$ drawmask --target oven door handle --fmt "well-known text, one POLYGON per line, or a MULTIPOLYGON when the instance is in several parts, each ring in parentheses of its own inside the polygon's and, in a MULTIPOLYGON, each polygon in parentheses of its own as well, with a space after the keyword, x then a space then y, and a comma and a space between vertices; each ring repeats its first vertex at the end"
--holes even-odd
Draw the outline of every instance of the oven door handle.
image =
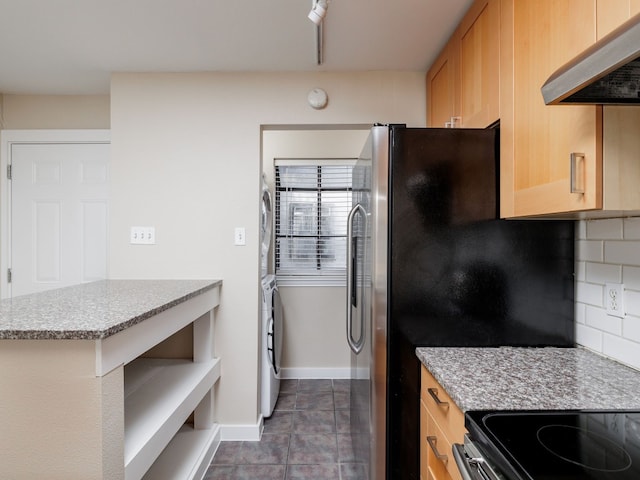
POLYGON ((453 444, 452 449, 455 461, 461 474, 463 480, 501 480, 485 460, 482 456, 475 457, 470 457, 466 450, 464 445, 460 444, 453 444))
POLYGON ((459 470, 463 480, 476 480, 472 474, 471 466, 468 461, 462 444, 453 444, 452 449, 455 462, 459 470))

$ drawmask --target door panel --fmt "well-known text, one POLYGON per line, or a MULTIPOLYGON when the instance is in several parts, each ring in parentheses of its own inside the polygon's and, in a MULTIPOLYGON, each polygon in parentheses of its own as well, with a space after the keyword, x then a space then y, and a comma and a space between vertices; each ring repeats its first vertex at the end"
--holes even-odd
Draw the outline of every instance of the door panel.
MULTIPOLYGON (((31 255, 35 273, 34 281, 40 283, 51 283, 60 281, 60 214, 61 206, 59 202, 34 202, 33 210, 32 214, 35 231, 33 236, 35 247, 31 255)), ((21 252, 29 242, 21 242, 21 247, 16 248, 16 252, 21 252)), ((29 256, 29 251, 24 253, 29 256)))
POLYGON ((12 271, 11 296, 19 295, 106 278, 107 272, 108 171, 109 144, 97 143, 74 144, 70 143, 17 143, 11 145, 12 178, 11 183, 11 228, 10 267, 12 271))
POLYGON ((86 202, 82 204, 83 212, 82 232, 83 244, 82 275, 83 281, 89 281, 106 278, 107 252, 107 237, 108 209, 107 201, 100 201, 98 202, 86 202))

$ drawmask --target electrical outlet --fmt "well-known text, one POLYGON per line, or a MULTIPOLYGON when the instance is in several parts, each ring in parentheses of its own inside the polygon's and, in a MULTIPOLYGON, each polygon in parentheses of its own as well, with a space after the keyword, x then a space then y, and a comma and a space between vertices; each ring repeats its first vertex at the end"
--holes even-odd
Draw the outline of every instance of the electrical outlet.
POLYGON ((625 314, 624 307, 624 284, 617 284, 607 283, 605 286, 605 303, 607 314, 613 316, 624 318, 625 314))

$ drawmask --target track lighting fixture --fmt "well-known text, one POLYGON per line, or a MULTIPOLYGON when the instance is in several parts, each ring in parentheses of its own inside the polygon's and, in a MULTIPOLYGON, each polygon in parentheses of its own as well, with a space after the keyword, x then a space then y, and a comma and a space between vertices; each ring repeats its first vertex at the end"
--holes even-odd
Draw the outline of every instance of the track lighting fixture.
POLYGON ((328 6, 328 0, 315 0, 312 8, 307 17, 315 24, 319 26, 323 21, 326 15, 328 6))

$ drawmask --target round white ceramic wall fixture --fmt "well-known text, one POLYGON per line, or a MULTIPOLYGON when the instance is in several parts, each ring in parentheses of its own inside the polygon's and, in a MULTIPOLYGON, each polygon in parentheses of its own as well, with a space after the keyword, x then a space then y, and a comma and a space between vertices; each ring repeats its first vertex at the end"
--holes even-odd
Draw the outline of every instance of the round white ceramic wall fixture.
POLYGON ((311 107, 315 109, 321 109, 325 108, 328 102, 328 96, 326 91, 321 88, 313 88, 308 95, 308 102, 311 107))

